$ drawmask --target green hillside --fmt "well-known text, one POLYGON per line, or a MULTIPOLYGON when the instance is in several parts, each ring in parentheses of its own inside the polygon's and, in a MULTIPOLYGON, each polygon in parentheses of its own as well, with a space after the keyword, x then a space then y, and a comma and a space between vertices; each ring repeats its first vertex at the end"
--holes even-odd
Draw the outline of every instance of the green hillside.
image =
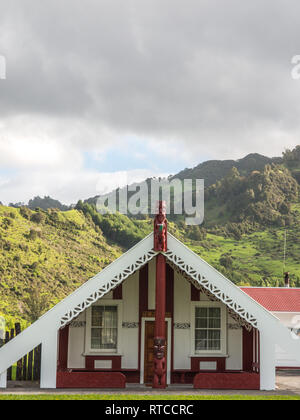
MULTIPOLYGON (((90 218, 80 211, 76 210, 62 213, 57 211, 40 212, 31 212, 24 217, 23 210, 0 207, 0 312, 9 320, 21 320, 24 324, 31 320, 26 314, 28 307, 32 307, 32 296, 37 296, 37 302, 33 301, 34 310, 42 301, 48 302, 46 306, 41 308, 41 313, 52 306, 98 272, 122 253, 124 249, 107 239, 90 218), (33 220, 40 220, 42 214, 43 220, 37 223, 33 220)), ((238 285, 275 286, 283 285, 283 248, 284 228, 272 228, 245 235, 239 240, 210 233, 204 234, 204 239, 198 240, 189 239, 196 234, 190 229, 181 228, 171 222, 170 231, 203 258, 230 278, 238 285)), ((300 232, 300 205, 295 205, 293 211, 298 220, 297 227, 288 228, 287 233, 288 242, 287 267, 292 274, 293 285, 300 286, 300 244, 298 240, 300 232)), ((143 232, 151 230, 151 220, 143 221, 143 232)))
POLYGON ((26 208, 16 209, 0 206, 0 313, 5 314, 6 319, 25 320, 26 302, 32 307, 32 297, 37 296, 36 306, 41 305, 39 298, 50 306, 56 303, 98 272, 121 254, 123 250, 118 246, 109 244, 99 228, 95 226, 91 219, 76 211, 60 212, 55 210, 32 212, 26 208))
POLYGON ((193 168, 183 170, 173 177, 175 178, 184 179, 204 179, 206 187, 209 187, 226 176, 234 166, 243 175, 249 175, 253 171, 262 171, 267 164, 278 164, 282 163, 282 158, 269 158, 259 154, 251 154, 239 160, 213 160, 202 163, 193 168))
MULTIPOLYGON (((300 146, 292 151, 286 151, 281 159, 267 160, 259 155, 250 155, 239 164, 239 168, 228 165, 228 171, 205 190, 205 220, 202 226, 187 227, 184 222, 184 216, 170 217, 169 231, 217 269, 221 271, 237 285, 266 286, 283 286, 283 272, 290 271, 293 286, 300 287, 300 205, 299 200, 300 146), (287 237, 286 266, 283 262, 285 233, 287 237)), ((60 300, 66 296, 147 235, 154 228, 151 216, 129 217, 119 214, 101 216, 96 210, 93 198, 84 202, 79 202, 74 210, 65 211, 52 209, 41 209, 31 210, 27 207, 16 208, 0 206, 0 313, 10 322, 18 320, 25 324, 31 322, 60 300)), ((56 201, 46 197, 39 202, 45 206, 56 201)))

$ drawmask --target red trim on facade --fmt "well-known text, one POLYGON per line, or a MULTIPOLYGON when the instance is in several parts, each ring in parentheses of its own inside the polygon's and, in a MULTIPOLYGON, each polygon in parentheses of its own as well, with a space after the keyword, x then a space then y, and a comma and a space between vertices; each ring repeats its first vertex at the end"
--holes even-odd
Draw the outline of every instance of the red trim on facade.
POLYGON ((167 294, 166 291, 166 257, 159 253, 156 258, 156 290, 155 313, 154 351, 154 367, 153 388, 157 388, 162 389, 166 388, 167 355, 165 351, 166 347, 166 307, 167 294), (163 349, 161 358, 159 356, 159 352, 163 349), (164 344, 159 345, 157 340, 164 344))
MULTIPOLYGON (((141 338, 142 324, 142 320, 143 312, 149 311, 148 310, 148 300, 149 278, 149 264, 146 264, 145 266, 140 269, 139 274, 139 332, 138 355, 138 369, 140 369, 141 365, 141 357, 145 357, 141 355, 141 338)), ((141 382, 139 378, 138 383, 141 382)))
POLYGON ((261 349, 260 345, 261 347, 260 336, 260 332, 258 329, 257 333, 258 331, 258 363, 260 368, 261 360, 261 349))
POLYGON ((254 339, 254 347, 253 360, 252 371, 259 373, 260 371, 260 334, 258 330, 256 328, 253 333, 254 339))
POLYGON ((221 372, 225 372, 226 370, 226 358, 214 357, 205 358, 203 357, 192 357, 191 360, 191 371, 194 372, 199 372, 200 370, 200 362, 215 362, 217 363, 217 367, 216 371, 211 372, 213 373, 216 372, 220 373, 221 372))
POLYGON ((67 371, 63 372, 57 372, 57 388, 61 389, 64 388, 69 388, 73 389, 78 388, 97 388, 101 389, 108 388, 126 388, 126 378, 124 374, 117 372, 80 372, 72 371, 70 372, 67 371))
POLYGON ((140 269, 139 278, 139 317, 142 318, 142 316, 143 312, 148 311, 148 292, 149 272, 149 266, 148 264, 146 265, 140 269))
POLYGON ((191 372, 190 370, 174 370, 171 375, 171 383, 174 384, 193 384, 193 381, 195 376, 195 372, 191 372))
POLYGON ((276 369, 280 371, 283 370, 300 370, 300 369, 299 365, 298 367, 277 367, 276 369))
POLYGON ((253 355, 253 343, 254 339, 253 334, 253 330, 250 331, 250 332, 245 329, 247 328, 243 328, 243 371, 248 372, 252 372, 253 368, 253 364, 254 360, 253 355))
POLYGON ((200 301, 200 290, 198 290, 192 283, 191 285, 191 301, 200 301))
POLYGON ((174 271, 172 267, 168 264, 166 266, 166 312, 171 314, 173 320, 174 314, 174 271))
POLYGON ((249 390, 260 390, 260 375, 256 373, 240 372, 228 372, 224 373, 200 373, 195 376, 194 383, 194 389, 207 389, 209 390, 214 389, 249 390))
POLYGON ((174 367, 174 269, 168 264, 167 263, 166 270, 166 292, 167 290, 166 297, 166 312, 171 314, 171 372, 173 371, 174 367))
MULTIPOLYGON (((121 370, 121 356, 86 356, 85 359, 85 363, 86 369, 91 370, 95 370, 95 361, 100 360, 107 360, 112 361, 112 366, 111 370, 121 370)), ((111 369, 107 369, 108 371, 111 369)))
POLYGON ((68 353, 69 333, 69 325, 68 325, 64 328, 59 330, 59 347, 58 364, 58 368, 61 369, 67 369, 68 367, 68 353))
POLYGON ((165 340, 166 336, 165 316, 166 314, 166 259, 162 254, 158 254, 156 258, 156 297, 155 320, 155 337, 164 338, 165 340))
POLYGON ((122 370, 122 372, 126 377, 126 383, 139 384, 140 382, 140 371, 130 371, 122 370))
POLYGON ((123 298, 123 290, 122 283, 121 285, 117 287, 117 288, 113 290, 113 299, 116 300, 122 300, 123 298))

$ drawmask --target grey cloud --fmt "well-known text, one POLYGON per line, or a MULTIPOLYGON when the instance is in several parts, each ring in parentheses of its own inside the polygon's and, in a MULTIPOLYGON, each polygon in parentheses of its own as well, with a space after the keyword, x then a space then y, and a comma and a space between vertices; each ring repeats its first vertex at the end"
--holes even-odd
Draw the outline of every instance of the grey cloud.
POLYGON ((133 134, 150 138, 153 143, 171 139, 178 142, 178 146, 190 151, 191 161, 195 151, 203 150, 212 157, 241 157, 236 154, 257 151, 272 153, 297 143, 300 131, 299 118, 299 103, 300 84, 290 79, 291 57, 300 52, 299 0, 246 0, 201 0, 150 0, 63 0, 12 0, 8 2, 1 1, 0 24, 7 34, 0 42, 0 53, 8 56, 8 80, 0 85, 0 112, 3 118, 17 114, 30 114, 38 119, 41 114, 64 121, 67 126, 79 118, 96 132, 92 140, 83 135, 78 142, 84 146, 89 142, 96 144, 103 141, 96 133, 104 128, 119 134, 133 134))

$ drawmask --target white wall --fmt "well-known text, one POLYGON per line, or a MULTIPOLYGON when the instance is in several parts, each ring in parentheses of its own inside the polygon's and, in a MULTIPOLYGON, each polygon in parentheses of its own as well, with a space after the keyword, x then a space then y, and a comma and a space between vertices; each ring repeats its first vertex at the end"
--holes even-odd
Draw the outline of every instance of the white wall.
MULTIPOLYGON (((191 311, 190 307, 191 301, 190 284, 179 274, 175 270, 174 275, 174 323, 191 323, 191 311)), ((174 369, 190 369, 191 365, 190 356, 191 352, 190 345, 190 329, 174 329, 174 369)))
MULTIPOLYGON (((174 323, 186 324, 191 324, 191 288, 190 283, 175 271, 174 276, 174 323)), ((122 322, 131 323, 139 323, 139 273, 137 272, 126 280, 123 284, 123 297, 122 322)), ((139 328, 121 328, 122 369, 138 369, 139 328)), ((191 329, 174 329, 174 369, 190 369, 192 352, 191 345, 191 329)), ((85 362, 85 327, 75 328, 71 327, 69 333, 69 345, 68 368, 85 368, 85 362)), ((235 329, 229 328, 227 332, 227 341, 228 357, 226 360, 226 368, 230 370, 242 370, 242 329, 235 329)), ((155 260, 149 265, 149 303, 150 309, 155 309, 155 260)), ((86 321, 86 311, 77 320, 78 322, 82 321, 86 321)), ((228 324, 234 325, 235 321, 228 316, 228 324)), ((201 301, 209 300, 205 294, 201 294, 201 301)), ((105 299, 112 299, 112 294, 110 293, 105 299)))
POLYGON ((237 324, 229 315, 228 320, 228 328, 227 332, 228 336, 227 340, 228 352, 228 356, 229 356, 226 360, 226 370, 242 370, 243 366, 243 328, 235 327, 238 329, 234 329, 230 326, 236 326, 237 324))
MULTIPOLYGON (((127 279, 123 285, 123 322, 132 322, 139 323, 139 273, 137 272, 132 276, 127 279)), ((138 369, 138 364, 139 328, 122 328, 122 352, 124 356, 122 358, 122 368, 127 369, 138 369)))
MULTIPOLYGON (((191 284, 179 274, 175 271, 174 282, 174 323, 188 323, 192 324, 191 315, 191 284)), ((226 369, 231 370, 242 370, 242 351, 243 333, 242 328, 232 329, 232 326, 236 326, 236 322, 230 317, 228 317, 227 342, 227 350, 226 369)), ((190 369, 191 365, 191 361, 190 356, 194 353, 191 347, 191 329, 174 329, 174 369, 190 369)), ((209 301, 209 298, 201 292, 200 301, 209 301)))
MULTIPOLYGON (((139 273, 137 272, 126 280, 123 284, 123 301, 121 317, 121 325, 123 322, 134 323, 139 323, 139 273)), ((139 330, 137 326, 136 328, 122 328, 120 336, 122 352, 122 368, 127 369, 138 369, 138 348, 139 330)), ((68 368, 78 369, 85 368, 85 333, 86 327, 72 327, 71 325, 69 332, 68 368)), ((86 315, 87 311, 84 311, 76 320, 76 322, 86 322, 86 315)), ((111 292, 101 299, 103 301, 114 298, 112 292, 111 292)))
MULTIPOLYGON (((84 354, 85 338, 85 327, 79 327, 73 328, 75 327, 70 326, 69 333, 68 359, 68 368, 81 369, 85 368, 85 359, 83 355, 84 354)), ((76 321, 77 322, 86 322, 86 312, 82 312, 76 321)))

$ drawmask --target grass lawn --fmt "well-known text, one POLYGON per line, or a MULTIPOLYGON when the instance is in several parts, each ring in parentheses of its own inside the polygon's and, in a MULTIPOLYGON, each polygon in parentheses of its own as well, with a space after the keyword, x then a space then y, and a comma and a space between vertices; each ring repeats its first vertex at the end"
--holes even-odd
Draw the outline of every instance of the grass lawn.
POLYGON ((213 396, 189 395, 155 395, 151 396, 131 395, 96 395, 91 394, 87 395, 48 395, 0 395, 0 400, 104 400, 108 401, 125 400, 129 400, 133 401, 140 400, 167 400, 171 401, 182 400, 196 401, 211 400, 213 401, 218 400, 263 400, 270 401, 281 400, 285 401, 294 400, 300 400, 300 396, 249 396, 243 395, 227 396, 217 395, 213 396))

